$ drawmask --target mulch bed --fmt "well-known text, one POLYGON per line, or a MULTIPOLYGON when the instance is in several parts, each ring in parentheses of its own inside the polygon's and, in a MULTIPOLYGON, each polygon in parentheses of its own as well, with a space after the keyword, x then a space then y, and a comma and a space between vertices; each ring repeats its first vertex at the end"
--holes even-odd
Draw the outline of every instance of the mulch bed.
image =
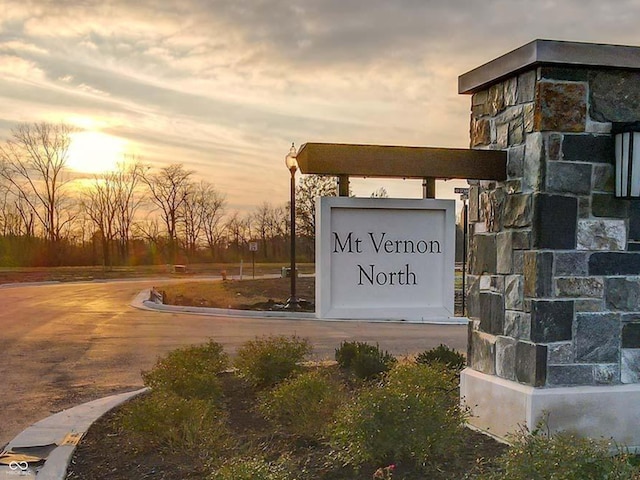
MULTIPOLYGON (((74 454, 67 478, 71 480, 110 480, 155 479, 169 480, 206 479, 211 469, 206 464, 206 459, 185 452, 156 450, 138 442, 120 428, 117 421, 118 413, 118 408, 103 417, 91 427, 74 454)), ((381 465, 366 466, 358 473, 344 469, 338 470, 327 468, 326 459, 330 451, 329 447, 321 443, 293 442, 283 434, 279 433, 254 410, 256 392, 242 380, 231 374, 225 374, 222 378, 226 404, 231 430, 240 445, 251 444, 260 448, 263 455, 274 459, 284 449, 313 476, 304 477, 328 480, 344 480, 371 479, 374 471, 381 465)), ((410 466, 398 464, 393 478, 411 480, 428 478, 435 480, 473 478, 472 474, 505 451, 505 446, 484 435, 468 430, 464 446, 457 456, 453 456, 449 462, 425 476, 411 470, 410 466)))

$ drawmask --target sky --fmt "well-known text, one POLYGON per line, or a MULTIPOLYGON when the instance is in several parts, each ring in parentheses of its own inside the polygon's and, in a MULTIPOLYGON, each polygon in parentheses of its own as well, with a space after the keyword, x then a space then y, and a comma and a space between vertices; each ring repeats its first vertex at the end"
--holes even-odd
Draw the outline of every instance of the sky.
MULTIPOLYGON (((470 97, 457 94, 457 76, 537 38, 633 45, 639 45, 640 0, 597 1, 587 0, 548 1, 468 0, 82 0, 0 0, 0 141, 9 137, 11 128, 21 122, 66 122, 79 128, 70 153, 70 167, 92 174, 111 167, 127 153, 157 168, 179 162, 226 195, 229 209, 247 211, 264 202, 281 205, 289 198, 289 174, 283 161, 292 143, 321 142, 468 148, 470 97)), ((384 185, 391 197, 420 197, 420 181, 353 181, 354 194, 365 196, 384 185)), ((450 199, 456 182, 438 182, 437 197, 450 199)))

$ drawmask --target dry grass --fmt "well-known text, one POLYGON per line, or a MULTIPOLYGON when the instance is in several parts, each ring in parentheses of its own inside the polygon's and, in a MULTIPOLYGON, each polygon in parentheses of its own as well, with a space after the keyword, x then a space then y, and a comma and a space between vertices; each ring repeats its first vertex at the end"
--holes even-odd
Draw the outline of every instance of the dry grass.
MULTIPOLYGON (((169 304, 220 308, 249 309, 254 306, 258 307, 268 303, 285 303, 290 294, 290 279, 286 278, 268 278, 270 279, 213 281, 192 282, 160 286, 156 288, 165 292, 164 303, 169 304)), ((297 281, 297 296, 312 302, 315 296, 315 283, 313 277, 299 277, 297 281)))

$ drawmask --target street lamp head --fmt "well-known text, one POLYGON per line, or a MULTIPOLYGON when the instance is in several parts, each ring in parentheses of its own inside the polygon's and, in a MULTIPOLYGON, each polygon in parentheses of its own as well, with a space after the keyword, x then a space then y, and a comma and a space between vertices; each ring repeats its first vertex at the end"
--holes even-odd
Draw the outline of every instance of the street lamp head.
POLYGON ((298 167, 297 158, 297 152, 295 147, 293 143, 288 154, 286 155, 285 160, 286 165, 288 170, 292 172, 294 174, 298 167))

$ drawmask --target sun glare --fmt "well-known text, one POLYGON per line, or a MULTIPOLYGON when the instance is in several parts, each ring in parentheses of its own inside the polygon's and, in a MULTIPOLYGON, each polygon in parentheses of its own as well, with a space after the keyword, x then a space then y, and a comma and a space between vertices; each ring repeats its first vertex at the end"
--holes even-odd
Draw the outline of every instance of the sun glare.
POLYGON ((123 156, 126 151, 127 142, 120 138, 116 137, 97 131, 82 131, 72 134, 72 140, 68 152, 67 167, 75 171, 79 172, 95 174, 111 171, 116 169, 118 163, 123 161, 123 156))

